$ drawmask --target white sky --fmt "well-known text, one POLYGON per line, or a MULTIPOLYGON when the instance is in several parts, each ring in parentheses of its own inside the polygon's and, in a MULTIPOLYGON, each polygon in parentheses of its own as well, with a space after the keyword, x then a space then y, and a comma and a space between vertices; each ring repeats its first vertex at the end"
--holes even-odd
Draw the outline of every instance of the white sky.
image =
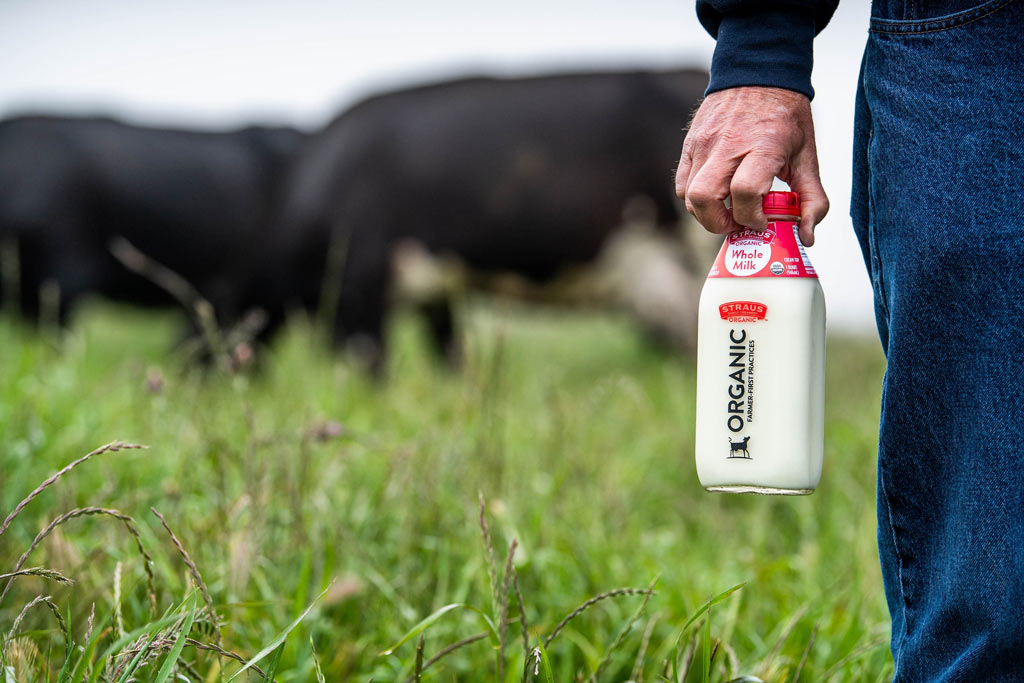
MULTIPOLYGON (((343 106, 365 93, 408 83, 471 72, 525 74, 563 69, 708 65, 714 44, 695 19, 692 0, 522 0, 512 3, 489 0, 377 1, 176 0, 170 3, 127 0, 0 0, 0 117, 31 110, 113 114, 140 123, 222 127, 251 122, 283 122, 311 128, 326 122, 343 106)), ((868 20, 868 2, 846 0, 816 44, 814 109, 823 180, 833 206, 828 218, 817 230, 817 245, 809 251, 826 293, 830 328, 874 334, 870 287, 848 215, 854 91, 868 20)))

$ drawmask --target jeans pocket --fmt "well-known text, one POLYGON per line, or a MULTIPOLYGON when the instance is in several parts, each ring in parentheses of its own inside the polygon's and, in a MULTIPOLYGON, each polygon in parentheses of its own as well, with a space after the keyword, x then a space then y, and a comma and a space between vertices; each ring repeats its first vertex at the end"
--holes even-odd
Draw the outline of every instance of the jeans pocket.
POLYGON ((872 17, 870 23, 870 31, 877 33, 900 34, 914 34, 933 33, 953 29, 984 18, 1009 6, 1014 4, 1020 0, 988 0, 973 7, 952 13, 925 19, 893 19, 872 17))

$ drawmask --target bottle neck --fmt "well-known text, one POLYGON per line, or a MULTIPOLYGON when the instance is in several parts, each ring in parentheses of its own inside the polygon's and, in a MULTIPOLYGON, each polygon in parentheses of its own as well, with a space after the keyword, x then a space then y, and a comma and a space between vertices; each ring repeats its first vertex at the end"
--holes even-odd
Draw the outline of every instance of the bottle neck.
POLYGON ((766 214, 766 217, 769 222, 800 222, 801 218, 800 216, 796 216, 784 214, 766 214))

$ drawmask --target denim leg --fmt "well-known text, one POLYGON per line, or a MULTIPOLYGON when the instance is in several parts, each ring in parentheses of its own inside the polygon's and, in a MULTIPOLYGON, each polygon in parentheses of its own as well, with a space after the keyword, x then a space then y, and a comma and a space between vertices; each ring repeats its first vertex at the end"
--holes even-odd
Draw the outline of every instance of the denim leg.
POLYGON ((884 384, 879 444, 878 485, 879 551, 893 628, 892 645, 897 681, 1019 681, 1024 679, 1024 423, 1019 397, 1024 389, 1024 67, 1018 36, 1024 24, 1024 2, 991 0, 963 12, 933 20, 873 20, 862 69, 856 120, 853 218, 873 282, 878 325, 888 363, 884 384))

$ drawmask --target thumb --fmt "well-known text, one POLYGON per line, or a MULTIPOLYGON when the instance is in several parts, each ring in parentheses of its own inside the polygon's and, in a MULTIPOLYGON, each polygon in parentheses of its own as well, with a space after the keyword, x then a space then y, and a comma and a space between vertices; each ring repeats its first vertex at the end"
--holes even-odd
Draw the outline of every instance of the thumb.
POLYGON ((829 210, 829 200, 821 183, 815 151, 811 150, 809 158, 805 158, 791 168, 790 188, 799 194, 801 206, 801 222, 799 230, 800 239, 805 246, 812 246, 814 242, 814 229, 824 218, 829 210))

